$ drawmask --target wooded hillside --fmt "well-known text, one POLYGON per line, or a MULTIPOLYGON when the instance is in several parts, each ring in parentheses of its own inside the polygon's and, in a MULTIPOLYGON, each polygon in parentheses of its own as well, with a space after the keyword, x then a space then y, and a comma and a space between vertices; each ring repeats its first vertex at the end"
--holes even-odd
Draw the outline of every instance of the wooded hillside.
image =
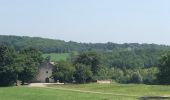
POLYGON ((21 50, 22 48, 29 47, 33 47, 38 49, 44 53, 54 53, 52 52, 59 53, 67 53, 73 51, 99 51, 106 52, 119 51, 123 51, 140 50, 138 49, 147 50, 154 50, 152 51, 159 50, 165 50, 170 49, 170 46, 161 45, 153 44, 144 44, 132 43, 118 44, 109 42, 107 43, 79 43, 71 41, 67 42, 60 40, 49 39, 45 38, 34 37, 30 37, 22 36, 24 37, 18 36, 10 36, 0 35, 0 43, 6 44, 10 46, 12 46, 17 50, 21 50))

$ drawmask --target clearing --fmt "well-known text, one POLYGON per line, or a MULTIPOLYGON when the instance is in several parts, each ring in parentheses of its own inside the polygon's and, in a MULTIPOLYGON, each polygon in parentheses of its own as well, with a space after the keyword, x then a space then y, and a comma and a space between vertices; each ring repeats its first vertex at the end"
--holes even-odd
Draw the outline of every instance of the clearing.
POLYGON ((43 54, 44 59, 45 58, 49 56, 51 57, 51 61, 55 61, 53 62, 62 60, 66 61, 69 56, 69 53, 50 53, 48 54, 43 54))

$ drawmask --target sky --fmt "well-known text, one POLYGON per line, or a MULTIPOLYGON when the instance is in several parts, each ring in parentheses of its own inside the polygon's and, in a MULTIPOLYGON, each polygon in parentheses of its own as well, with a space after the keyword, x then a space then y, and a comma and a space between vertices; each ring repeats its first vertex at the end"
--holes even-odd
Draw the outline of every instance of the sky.
POLYGON ((170 0, 0 0, 0 35, 17 35, 21 36, 42 37, 62 40, 69 41, 98 43, 112 42, 117 43, 148 43, 163 44, 170 45, 170 0))

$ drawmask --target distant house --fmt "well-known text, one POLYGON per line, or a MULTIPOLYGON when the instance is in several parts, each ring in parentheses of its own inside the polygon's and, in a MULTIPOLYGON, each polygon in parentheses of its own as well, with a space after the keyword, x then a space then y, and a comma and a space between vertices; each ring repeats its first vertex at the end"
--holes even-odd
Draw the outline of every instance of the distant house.
POLYGON ((54 81, 54 79, 50 76, 52 76, 52 72, 54 64, 54 62, 46 61, 44 62, 40 65, 38 70, 38 74, 33 81, 33 82, 42 83, 53 83, 54 81))

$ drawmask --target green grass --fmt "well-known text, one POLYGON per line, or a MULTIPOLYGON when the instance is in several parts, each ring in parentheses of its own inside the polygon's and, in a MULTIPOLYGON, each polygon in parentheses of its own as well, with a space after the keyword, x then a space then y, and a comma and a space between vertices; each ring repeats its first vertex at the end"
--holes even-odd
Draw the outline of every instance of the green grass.
POLYGON ((71 84, 65 85, 49 85, 49 87, 60 88, 68 89, 72 89, 88 91, 92 91, 106 93, 111 93, 117 95, 127 96, 127 95, 133 98, 134 97, 151 96, 170 96, 170 86, 153 85, 136 84, 122 84, 114 83, 112 84, 85 84, 75 85, 71 84))
POLYGON ((137 99, 143 96, 170 96, 170 86, 152 85, 146 85, 126 84, 122 84, 114 83, 112 84, 76 84, 56 85, 48 85, 48 87, 37 88, 33 87, 8 87, 0 88, 0 100, 139 100, 137 99))
POLYGON ((105 95, 97 94, 87 93, 77 92, 61 90, 46 88, 38 88, 22 87, 9 87, 5 88, 0 88, 0 100, 135 100, 135 98, 130 97, 126 97, 110 95, 105 95))
POLYGON ((62 60, 66 61, 69 56, 69 53, 51 53, 47 54, 43 54, 44 59, 45 58, 49 56, 51 56, 51 61, 58 61, 62 60))

